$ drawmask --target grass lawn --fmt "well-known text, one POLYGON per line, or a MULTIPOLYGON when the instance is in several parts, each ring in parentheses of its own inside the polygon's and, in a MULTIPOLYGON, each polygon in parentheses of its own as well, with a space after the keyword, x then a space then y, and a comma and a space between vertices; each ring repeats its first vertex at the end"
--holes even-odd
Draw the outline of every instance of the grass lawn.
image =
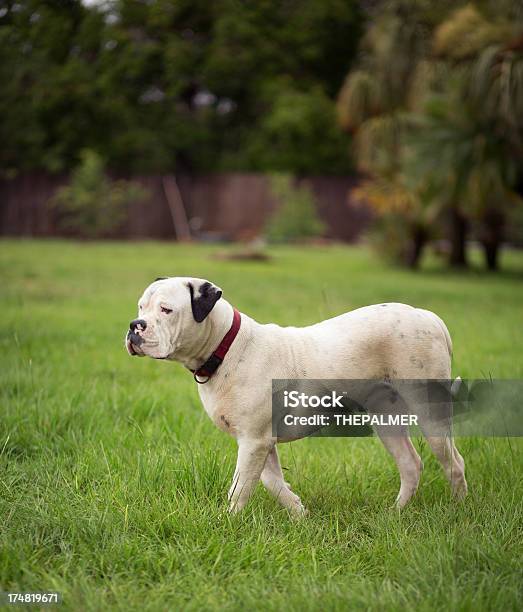
POLYGON ((397 300, 436 311, 447 323, 454 340, 454 373, 466 377, 523 377, 523 255, 506 254, 504 274, 447 273, 433 260, 421 274, 385 267, 361 247, 276 248, 271 263, 224 262, 214 256, 222 247, 142 243, 75 244, 70 242, 2 241, 0 247, 1 300, 0 507, 0 590, 59 590, 66 610, 212 610, 363 610, 514 610, 522 607, 523 499, 523 443, 516 439, 464 439, 457 442, 466 461, 470 495, 461 505, 452 500, 441 469, 422 440, 415 441, 426 467, 415 500, 400 514, 390 509, 399 485, 398 473, 382 445, 375 439, 307 439, 279 448, 286 476, 311 512, 304 521, 294 521, 259 487, 245 512, 231 519, 224 511, 235 459, 236 443, 214 427, 200 406, 192 376, 178 364, 128 357, 122 341, 142 289, 158 275, 205 276, 220 285, 229 301, 261 322, 308 324, 366 304, 397 300))

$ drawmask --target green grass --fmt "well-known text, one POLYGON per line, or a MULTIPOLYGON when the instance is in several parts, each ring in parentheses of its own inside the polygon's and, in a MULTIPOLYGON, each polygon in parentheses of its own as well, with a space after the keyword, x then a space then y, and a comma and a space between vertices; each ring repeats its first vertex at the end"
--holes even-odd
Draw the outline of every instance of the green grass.
POLYGON ((522 443, 515 439, 462 439, 458 444, 467 462, 470 495, 461 505, 452 500, 441 470, 423 440, 415 440, 426 466, 417 497, 400 515, 390 509, 398 488, 397 469, 376 439, 309 439, 280 447, 286 477, 311 511, 307 520, 294 522, 259 486, 246 511, 232 519, 224 511, 235 458, 235 442, 214 428, 202 409, 190 374, 177 364, 128 357, 122 339, 142 288, 159 275, 190 275, 208 277, 220 285, 231 302, 260 321, 304 325, 372 302, 401 301, 435 310, 449 325, 455 348, 454 374, 471 377, 521 377, 523 373, 523 255, 507 254, 502 275, 448 273, 432 260, 421 274, 385 267, 362 248, 277 248, 270 263, 223 262, 214 256, 221 248, 150 243, 77 244, 68 242, 4 241, 0 243, 1 300, 0 541, 0 589, 62 591, 66 610, 251 610, 440 610, 521 609, 523 520, 522 443))

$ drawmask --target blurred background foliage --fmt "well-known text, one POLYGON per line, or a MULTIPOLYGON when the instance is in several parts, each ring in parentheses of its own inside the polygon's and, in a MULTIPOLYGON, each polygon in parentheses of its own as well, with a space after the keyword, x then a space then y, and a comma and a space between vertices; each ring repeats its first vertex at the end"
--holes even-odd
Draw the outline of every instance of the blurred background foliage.
POLYGON ((497 268, 499 248, 508 235, 517 242, 513 229, 521 226, 521 194, 523 190, 523 5, 520 0, 302 0, 242 2, 235 0, 99 0, 7 0, 0 7, 0 168, 4 178, 36 169, 65 174, 85 162, 81 151, 89 150, 105 161, 109 170, 132 175, 152 173, 255 172, 300 175, 344 175, 358 171, 365 177, 357 196, 373 207, 377 218, 373 241, 389 258, 416 267, 429 240, 447 240, 449 264, 466 267, 466 238, 473 237, 482 243, 488 268, 497 268))
POLYGON ((91 148, 104 157, 112 168, 129 172, 162 172, 174 169, 195 171, 224 170, 269 170, 328 173, 349 171, 346 139, 342 138, 337 126, 333 101, 354 56, 363 22, 358 2, 341 0, 261 1, 249 4, 232 0, 158 0, 154 2, 122 0, 84 4, 77 0, 48 1, 20 0, 4 3, 0 13, 0 111, 2 115, 0 167, 12 171, 43 167, 52 171, 68 170, 78 162, 81 149, 91 148))
POLYGON ((523 135, 523 5, 519 2, 391 2, 380 4, 362 39, 357 65, 349 72, 338 98, 338 114, 341 125, 355 138, 355 153, 360 168, 368 177, 359 194, 372 204, 379 216, 377 241, 391 256, 416 267, 426 242, 432 238, 450 237, 449 263, 458 266, 467 265, 465 243, 469 226, 474 223, 489 268, 497 268, 499 248, 504 238, 504 228, 520 203, 523 135))

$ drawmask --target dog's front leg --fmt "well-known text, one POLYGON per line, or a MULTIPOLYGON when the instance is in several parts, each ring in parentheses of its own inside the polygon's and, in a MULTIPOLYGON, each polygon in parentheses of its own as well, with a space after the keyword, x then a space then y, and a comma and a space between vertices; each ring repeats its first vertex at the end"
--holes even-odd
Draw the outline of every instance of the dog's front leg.
POLYGON ((270 494, 271 494, 285 507, 290 511, 293 516, 298 517, 305 516, 307 512, 301 502, 300 498, 292 492, 290 486, 284 479, 276 447, 275 445, 269 452, 261 477, 262 482, 270 494))
POLYGON ((262 442, 258 440, 248 439, 241 439, 238 443, 239 447, 238 450, 237 463, 232 485, 229 491, 229 512, 235 513, 243 509, 247 503, 250 496, 255 486, 258 482, 269 452, 272 447, 272 443, 262 442))

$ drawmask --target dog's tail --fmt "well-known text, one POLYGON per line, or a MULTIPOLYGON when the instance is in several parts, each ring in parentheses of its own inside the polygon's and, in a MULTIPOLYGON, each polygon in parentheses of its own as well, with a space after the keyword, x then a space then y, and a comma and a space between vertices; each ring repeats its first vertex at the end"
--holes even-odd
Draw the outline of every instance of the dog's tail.
POLYGON ((461 377, 457 376, 451 383, 451 389, 450 387, 451 396, 454 401, 466 401, 470 393, 470 389, 466 381, 463 381, 461 377))
POLYGON ((458 376, 452 381, 451 386, 451 394, 454 399, 458 394, 460 390, 461 386, 463 382, 460 376, 458 376))

